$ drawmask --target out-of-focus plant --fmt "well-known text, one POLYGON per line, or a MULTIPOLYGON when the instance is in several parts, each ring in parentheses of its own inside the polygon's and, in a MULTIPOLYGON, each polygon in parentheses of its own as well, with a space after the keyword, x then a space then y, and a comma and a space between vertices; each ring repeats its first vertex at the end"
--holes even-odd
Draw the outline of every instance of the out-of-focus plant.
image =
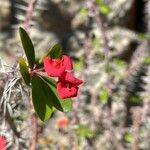
POLYGON ((80 143, 83 139, 88 138, 94 138, 95 134, 93 130, 89 127, 87 125, 79 124, 76 128, 76 132, 79 142, 80 143))
POLYGON ((103 1, 105 0, 96 0, 96 3, 99 8, 100 13, 104 14, 105 15, 109 14, 111 12, 111 8, 103 1))

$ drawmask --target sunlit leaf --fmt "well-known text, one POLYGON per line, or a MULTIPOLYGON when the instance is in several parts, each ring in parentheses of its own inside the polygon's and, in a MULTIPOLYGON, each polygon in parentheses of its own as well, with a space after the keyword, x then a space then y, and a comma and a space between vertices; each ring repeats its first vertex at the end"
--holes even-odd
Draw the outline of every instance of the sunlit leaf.
POLYGON ((94 137, 95 134, 94 131, 87 126, 85 125, 78 125, 77 129, 76 130, 77 135, 82 138, 86 138, 86 137, 90 138, 94 137))
POLYGON ((35 63, 35 53, 33 45, 31 40, 29 36, 26 31, 22 28, 20 26, 19 31, 19 32, 22 44, 27 58, 30 68, 33 68, 35 63))
POLYGON ((99 11, 105 15, 109 14, 112 10, 111 9, 108 5, 104 4, 103 4, 99 6, 99 11))
POLYGON ((72 99, 68 98, 69 99, 62 100, 60 101, 63 108, 63 111, 66 112, 70 111, 72 108, 72 102, 73 104, 72 99))
POLYGON ((131 132, 127 132, 124 136, 125 141, 129 142, 133 142, 133 138, 134 138, 132 133, 131 132))
POLYGON ((148 65, 150 64, 150 56, 149 56, 144 59, 144 63, 148 65))
POLYGON ((79 70, 83 67, 84 63, 84 58, 82 57, 80 57, 80 59, 76 61, 75 60, 74 68, 75 70, 79 70))
POLYGON ((100 100, 103 102, 107 102, 109 95, 108 90, 107 90, 103 88, 102 90, 101 88, 100 95, 100 100))
POLYGON ((96 4, 98 5, 102 5, 100 4, 104 3, 104 0, 96 0, 96 4))
POLYGON ((20 58, 19 60, 19 64, 20 72, 24 81, 27 85, 30 85, 30 75, 28 71, 28 67, 26 63, 24 58, 20 58))
POLYGON ((79 10, 81 11, 79 12, 81 16, 83 19, 87 17, 88 15, 88 9, 83 7, 79 10))
POLYGON ((125 62, 123 60, 119 59, 114 59, 114 63, 117 67, 122 68, 126 67, 125 66, 125 62))

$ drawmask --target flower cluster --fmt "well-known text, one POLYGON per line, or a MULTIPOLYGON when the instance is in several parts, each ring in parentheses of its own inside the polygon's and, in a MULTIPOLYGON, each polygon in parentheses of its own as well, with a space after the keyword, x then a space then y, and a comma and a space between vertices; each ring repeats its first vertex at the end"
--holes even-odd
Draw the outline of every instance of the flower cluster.
POLYGON ((0 150, 5 150, 6 148, 6 138, 2 136, 0 136, 0 150))
POLYGON ((70 57, 66 55, 64 55, 60 58, 55 58, 45 57, 44 60, 44 66, 46 73, 50 76, 54 77, 58 77, 57 88, 58 93, 61 98, 64 99, 77 96, 78 88, 79 85, 83 83, 83 81, 76 78, 76 76, 75 78, 71 72, 73 68, 72 61, 70 57))

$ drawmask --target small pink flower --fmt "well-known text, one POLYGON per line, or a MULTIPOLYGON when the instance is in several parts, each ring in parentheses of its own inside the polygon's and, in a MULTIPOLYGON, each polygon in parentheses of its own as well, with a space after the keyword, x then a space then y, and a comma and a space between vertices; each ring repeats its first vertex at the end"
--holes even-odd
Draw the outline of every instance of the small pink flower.
POLYGON ((6 138, 2 136, 0 136, 0 150, 6 150, 6 138))
POLYGON ((60 77, 65 70, 72 70, 73 68, 72 61, 70 57, 65 55, 63 55, 62 58, 52 59, 54 58, 46 57, 44 59, 44 66, 45 70, 49 76, 56 77, 60 77))
POLYGON ((61 117, 63 118, 59 118, 57 121, 57 125, 62 128, 64 128, 68 126, 69 121, 67 117, 61 117))
POLYGON ((78 86, 75 85, 71 83, 61 80, 59 80, 57 84, 57 89, 59 96, 63 99, 69 98, 72 97, 76 97, 77 95, 78 90, 78 86))

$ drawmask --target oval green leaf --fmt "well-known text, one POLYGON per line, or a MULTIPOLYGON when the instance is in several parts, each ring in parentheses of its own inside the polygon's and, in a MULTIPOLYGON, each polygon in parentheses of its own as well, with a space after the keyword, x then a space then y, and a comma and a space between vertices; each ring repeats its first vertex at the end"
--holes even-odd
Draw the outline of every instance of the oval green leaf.
POLYGON ((52 101, 53 99, 53 104, 55 108, 61 111, 67 112, 71 110, 72 108, 72 100, 71 99, 67 99, 63 100, 59 97, 56 89, 56 81, 51 78, 45 76, 41 76, 48 85, 50 89, 53 93, 55 96, 54 100, 53 98, 52 101))
POLYGON ((49 94, 47 92, 47 87, 45 83, 39 76, 35 75, 33 75, 32 78, 31 82, 32 84, 32 99, 34 107, 35 110, 37 114, 42 121, 46 121, 50 118, 53 111, 53 105, 51 101, 51 97, 49 97, 49 94))
POLYGON ((24 81, 26 84, 26 85, 30 85, 30 75, 28 71, 28 67, 24 58, 20 58, 19 60, 19 64, 20 72, 24 81))
POLYGON ((46 79, 43 78, 45 77, 40 76, 44 83, 46 88, 46 91, 44 92, 47 92, 47 96, 51 98, 50 99, 52 103, 55 108, 61 111, 63 111, 63 107, 62 107, 58 97, 56 94, 56 85, 55 80, 51 79, 52 78, 46 79))
POLYGON ((30 38, 26 31, 22 28, 20 26, 19 31, 20 36, 22 44, 22 45, 24 49, 28 62, 31 69, 34 67, 35 61, 35 54, 34 47, 30 38))
POLYGON ((56 44, 49 50, 51 51, 49 51, 47 56, 50 56, 52 58, 61 58, 62 56, 62 46, 58 44, 56 44))

